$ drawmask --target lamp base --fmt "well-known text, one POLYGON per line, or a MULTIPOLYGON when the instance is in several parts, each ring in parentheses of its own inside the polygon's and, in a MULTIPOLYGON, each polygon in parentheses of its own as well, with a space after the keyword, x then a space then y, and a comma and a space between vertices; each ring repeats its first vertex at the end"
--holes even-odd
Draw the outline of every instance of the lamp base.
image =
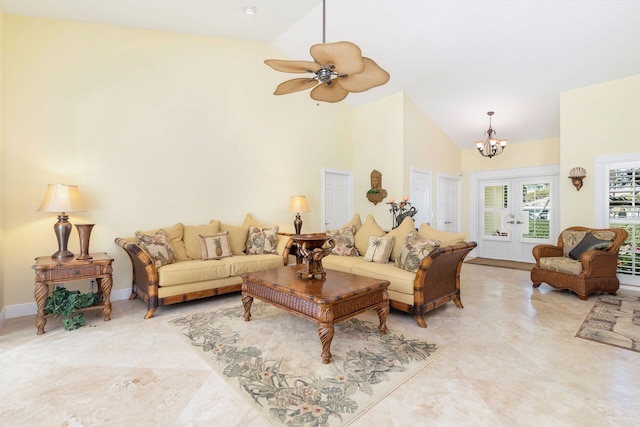
POLYGON ((74 256, 74 255, 71 251, 67 250, 68 241, 72 228, 71 224, 68 221, 68 216, 63 213, 58 216, 58 222, 54 226, 54 231, 56 235, 58 242, 59 249, 51 256, 54 259, 61 259, 70 258, 74 256))
POLYGON ((299 213, 297 213, 295 218, 294 223, 295 234, 301 234, 302 221, 299 213))
POLYGON ((53 254, 52 253, 51 258, 56 259, 74 258, 74 254, 71 251, 67 250, 59 251, 61 250, 57 251, 53 254))

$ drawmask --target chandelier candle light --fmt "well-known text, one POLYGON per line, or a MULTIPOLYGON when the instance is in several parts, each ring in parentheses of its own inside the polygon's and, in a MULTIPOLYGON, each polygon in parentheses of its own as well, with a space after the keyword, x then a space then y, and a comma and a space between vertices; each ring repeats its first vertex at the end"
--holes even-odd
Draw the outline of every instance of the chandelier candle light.
POLYGON ((489 111, 487 114, 489 117, 489 129, 485 133, 487 137, 486 141, 476 141, 476 147, 481 155, 485 157, 491 158, 502 153, 506 147, 508 140, 506 139, 499 139, 495 136, 496 132, 491 126, 491 118, 494 113, 493 111, 489 111))
POLYGON ((300 216, 300 212, 305 213, 310 212, 305 196, 291 196, 290 201, 288 212, 291 213, 297 213, 294 222, 295 234, 301 234, 302 221, 300 216))
POLYGON ((58 212, 58 222, 54 225, 54 229, 58 242, 58 251, 51 255, 52 258, 59 259, 71 258, 75 255, 71 251, 67 250, 68 241, 73 226, 68 221, 68 213, 86 211, 79 195, 78 187, 74 185, 58 184, 49 184, 43 201, 37 211, 50 212, 58 212))

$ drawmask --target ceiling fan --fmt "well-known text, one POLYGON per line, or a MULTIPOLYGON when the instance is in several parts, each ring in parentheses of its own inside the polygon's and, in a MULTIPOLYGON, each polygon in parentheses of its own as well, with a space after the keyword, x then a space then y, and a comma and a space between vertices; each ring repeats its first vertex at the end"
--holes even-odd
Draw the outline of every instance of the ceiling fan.
POLYGON ((317 101, 332 102, 338 102, 342 100, 351 92, 363 92, 377 86, 383 85, 389 81, 389 73, 376 64, 372 59, 362 56, 361 49, 353 43, 345 41, 330 43, 325 42, 325 0, 323 0, 323 43, 311 46, 310 51, 313 61, 280 60, 270 59, 263 61, 277 71, 292 73, 310 73, 314 76, 293 79, 282 82, 274 91, 274 95, 283 95, 314 88, 310 94, 311 98, 317 101))

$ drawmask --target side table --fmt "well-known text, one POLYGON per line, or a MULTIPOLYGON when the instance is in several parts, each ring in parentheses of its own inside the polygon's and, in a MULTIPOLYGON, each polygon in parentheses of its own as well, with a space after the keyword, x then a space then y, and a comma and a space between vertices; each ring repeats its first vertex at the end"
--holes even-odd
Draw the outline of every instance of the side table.
POLYGON ((47 320, 45 313, 45 305, 49 292, 49 285, 71 281, 96 279, 99 287, 97 294, 100 298, 99 302, 93 306, 77 310, 82 311, 103 309, 104 322, 110 320, 111 306, 110 297, 112 286, 112 259, 105 253, 91 253, 92 259, 79 260, 74 257, 67 260, 54 259, 49 256, 37 257, 36 262, 32 267, 35 271, 35 283, 34 294, 37 305, 37 314, 35 320, 38 335, 45 334, 44 330, 47 320))

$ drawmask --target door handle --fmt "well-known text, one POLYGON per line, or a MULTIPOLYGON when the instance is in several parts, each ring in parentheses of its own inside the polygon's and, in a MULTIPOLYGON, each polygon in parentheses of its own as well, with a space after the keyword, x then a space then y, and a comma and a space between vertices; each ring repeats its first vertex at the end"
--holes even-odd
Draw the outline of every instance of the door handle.
POLYGON ((515 222, 513 221, 508 221, 505 223, 511 224, 515 224, 515 222))
POLYGON ((517 221, 516 224, 524 224, 524 222, 522 221, 517 221))
POLYGON ((445 221, 444 224, 447 225, 445 224, 450 224, 453 222, 449 221, 445 221))

